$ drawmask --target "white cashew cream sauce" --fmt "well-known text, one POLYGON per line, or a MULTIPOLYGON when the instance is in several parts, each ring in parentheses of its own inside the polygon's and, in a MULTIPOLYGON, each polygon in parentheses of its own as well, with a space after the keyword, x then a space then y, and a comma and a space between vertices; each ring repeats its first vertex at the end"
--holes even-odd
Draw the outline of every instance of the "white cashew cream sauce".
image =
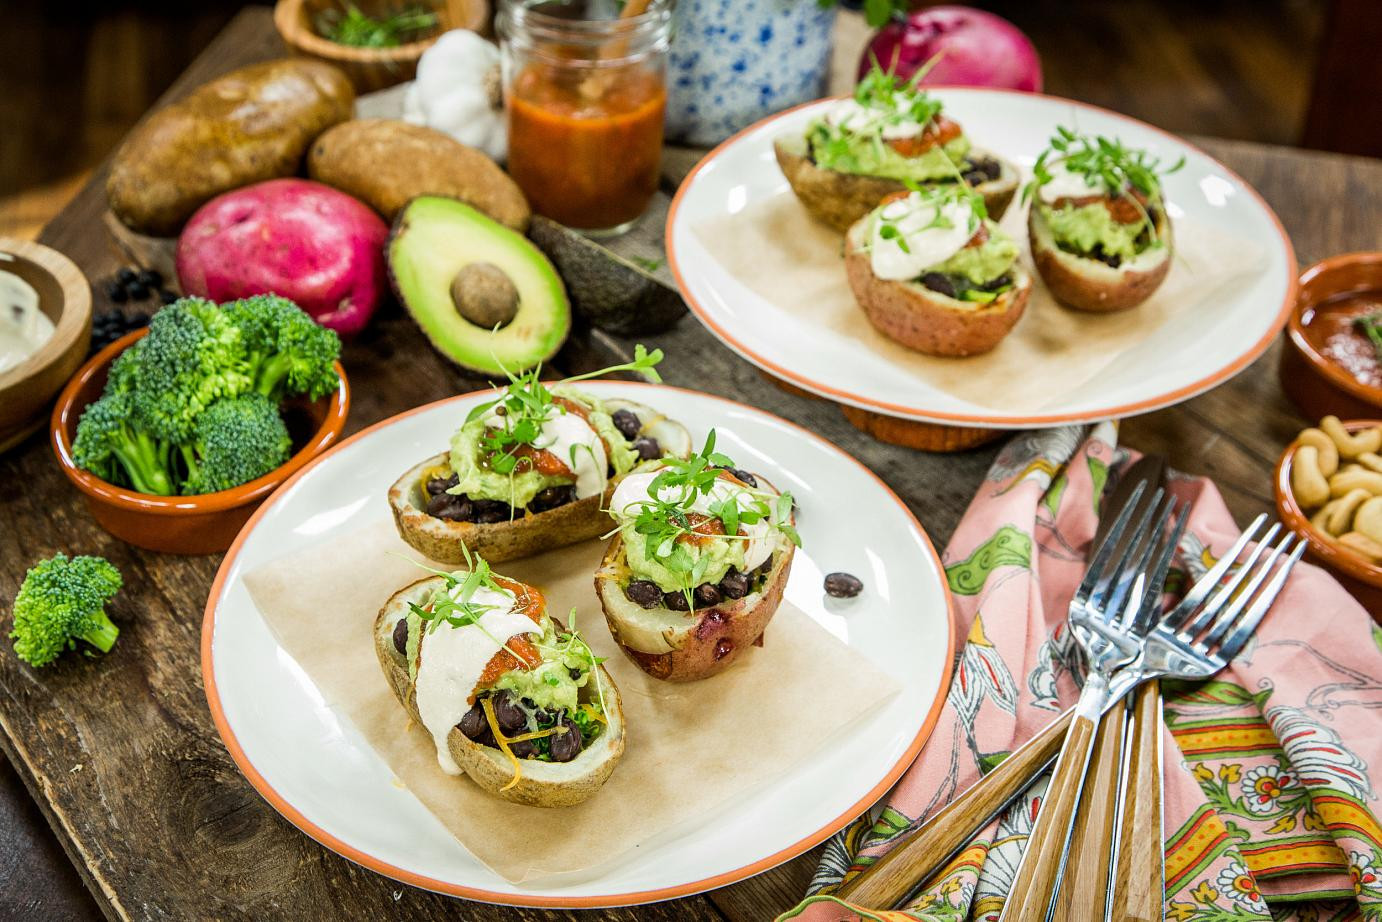
MULTIPOLYGON (((609 462, 603 443, 594 428, 581 416, 554 404, 549 406, 539 437, 533 444, 535 448, 547 450, 571 467, 576 477, 575 496, 579 499, 601 494, 607 486, 609 462)), ((505 427, 504 418, 494 412, 494 407, 485 416, 485 425, 500 429, 505 427)))
POLYGON ((963 248, 974 234, 977 225, 972 207, 965 201, 953 201, 939 205, 926 202, 915 192, 906 197, 887 203, 873 224, 868 242, 872 271, 879 279, 903 281, 918 278, 929 268, 945 261, 963 248), (896 227, 897 237, 883 237, 884 226, 896 227))
POLYGON ((4 262, 13 258, 0 252, 0 375, 17 366, 32 355, 50 339, 54 332, 54 324, 40 308, 38 293, 26 280, 4 268, 4 262))

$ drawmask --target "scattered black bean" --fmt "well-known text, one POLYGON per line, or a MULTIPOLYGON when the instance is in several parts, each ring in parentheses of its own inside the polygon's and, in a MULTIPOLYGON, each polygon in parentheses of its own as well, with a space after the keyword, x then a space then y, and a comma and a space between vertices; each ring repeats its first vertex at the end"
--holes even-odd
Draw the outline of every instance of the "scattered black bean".
POLYGON ((632 447, 637 453, 641 460, 652 460, 661 457, 662 453, 659 443, 655 438, 645 436, 639 438, 633 442, 632 447))
POLYGON ((122 309, 117 308, 94 315, 92 321, 91 346, 93 350, 101 348, 130 332, 148 326, 149 316, 141 314, 127 315, 122 309))
POLYGON ((722 594, 720 590, 716 585, 708 583, 704 583, 697 587, 694 593, 694 597, 698 607, 708 607, 719 603, 722 599, 722 594))
POLYGON ((395 648, 400 655, 406 655, 407 651, 407 642, 408 636, 407 617, 398 620, 393 631, 392 636, 393 643, 395 648))
POLYGON ((624 590, 626 597, 645 609, 655 608, 663 600, 663 594, 661 589, 653 582, 649 580, 632 580, 624 590))
POLYGON ((126 291, 131 299, 137 301, 142 301, 148 298, 150 293, 149 287, 137 281, 135 281, 126 286, 126 291))
POLYGON ((575 499, 575 486, 569 484, 548 487, 538 492, 528 506, 528 510, 534 513, 546 511, 556 508, 571 502, 575 499))
POLYGON ((725 597, 732 599, 740 599, 748 594, 749 586, 749 576, 731 567, 719 584, 719 588, 725 597))
POLYGON ((945 296, 953 298, 956 292, 954 284, 945 274, 937 272, 929 272, 922 275, 920 281, 924 286, 945 296))
POLYGON ((843 572, 835 572, 827 575, 824 580, 824 589, 830 596, 838 598, 851 598, 857 596, 864 588, 861 580, 851 574, 843 572))
POLYGON ((158 298, 161 303, 165 305, 173 303, 179 299, 179 295, 175 292, 164 289, 160 289, 157 293, 158 298))
POLYGON ((622 408, 615 411, 612 415, 612 420, 616 428, 630 443, 636 439, 642 427, 641 422, 636 414, 630 410, 622 408))
POLYGON ((689 605, 685 593, 681 591, 665 592, 662 598, 664 606, 670 610, 679 611, 689 611, 689 605))
POLYGON ((151 289, 158 289, 163 284, 163 277, 157 270, 151 269, 144 269, 139 271, 136 277, 137 282, 151 289))
POLYGON ((548 738, 550 742, 549 751, 552 761, 557 762, 569 762, 580 754, 583 743, 582 736, 579 728, 571 718, 563 713, 557 726, 565 727, 566 733, 555 733, 548 738))
POLYGON ((497 722, 505 734, 513 734, 527 727, 528 719, 527 713, 511 695, 506 690, 501 690, 491 696, 491 700, 497 722))
POLYGON ((122 285, 128 285, 136 280, 138 276, 136 270, 130 267, 122 267, 117 272, 115 277, 117 282, 122 285))
POLYGON ((477 702, 462 718, 456 726, 467 738, 478 742, 483 735, 490 734, 488 723, 481 704, 477 702))
POLYGON ((115 303, 125 303, 128 299, 128 294, 123 285, 117 282, 111 282, 106 285, 105 293, 108 299, 115 303))

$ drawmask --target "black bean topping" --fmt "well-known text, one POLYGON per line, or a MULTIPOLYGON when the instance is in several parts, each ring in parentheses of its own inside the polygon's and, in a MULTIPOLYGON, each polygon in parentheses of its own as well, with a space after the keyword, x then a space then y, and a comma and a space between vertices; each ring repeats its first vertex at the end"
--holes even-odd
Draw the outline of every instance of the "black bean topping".
POLYGON ((444 492, 432 496, 427 505, 427 513, 435 517, 455 521, 472 521, 475 517, 474 505, 465 495, 454 495, 444 492))
POLYGON ((632 447, 637 453, 641 460, 651 460, 659 458, 663 455, 658 441, 654 438, 644 436, 639 438, 633 442, 632 447))
POLYGON ((528 722, 528 714, 506 690, 500 690, 491 696, 491 700, 497 722, 505 734, 514 734, 521 730, 526 729, 528 722))
POLYGON ((720 590, 716 585, 708 583, 704 583, 697 587, 694 593, 694 597, 698 607, 708 607, 719 603, 722 599, 722 595, 720 590))
POLYGON ((1012 284, 1013 280, 1011 276, 1007 274, 1003 274, 978 287, 982 290, 987 291, 996 291, 1012 284))
POLYGON ((473 507, 473 521, 479 524, 491 524, 506 521, 518 517, 509 505, 501 501, 480 499, 471 500, 473 507))
POLYGON ((685 593, 681 591, 665 592, 662 598, 664 606, 669 609, 676 611, 685 611, 689 610, 689 605, 685 593))
POLYGON ((649 580, 632 580, 624 590, 626 597, 646 610, 656 607, 663 599, 662 590, 653 582, 649 580))
POLYGON ((565 727, 566 733, 558 732, 549 737, 550 745, 549 750, 552 761, 557 762, 569 762, 580 754, 583 743, 582 736, 579 728, 571 718, 563 713, 557 726, 565 727))
POLYGON ((951 298, 955 297, 955 286, 947 276, 938 272, 928 272, 921 276, 922 285, 938 293, 951 298))
POLYGON ((851 598, 857 596, 864 588, 861 580, 851 574, 843 572, 835 572, 827 575, 824 580, 824 589, 830 596, 838 598, 851 598))
POLYGON ((509 748, 514 756, 520 759, 530 759, 537 755, 538 750, 536 744, 531 740, 519 740, 509 744, 509 748))
POLYGON ((481 704, 477 702, 463 717, 456 727, 468 738, 478 742, 483 735, 490 733, 488 723, 481 704))
POLYGON ((764 575, 772 568, 772 557, 770 556, 751 571, 749 575, 751 579, 764 575))
POLYGON ((576 668, 568 668, 568 676, 574 681, 579 681, 582 674, 581 670, 576 668))
POLYGON ((541 490, 536 494, 528 507, 529 511, 536 513, 550 510, 566 504, 574 500, 575 496, 575 486, 568 484, 548 487, 541 490))
POLYGON ((449 477, 441 478, 430 478, 426 484, 426 491, 429 496, 434 496, 443 493, 457 485, 459 481, 458 474, 452 473, 449 477))
POLYGON ((407 621, 406 617, 398 619, 392 634, 392 640, 395 648, 400 655, 406 655, 408 634, 407 621))
POLYGON ((717 466, 717 469, 724 470, 746 485, 755 488, 759 485, 755 476, 746 470, 724 466, 717 466))
POLYGON ((630 410, 622 408, 615 411, 612 415, 612 420, 616 428, 626 440, 633 442, 641 431, 642 425, 637 415, 630 410))
POLYGON ((748 594, 749 586, 749 579, 747 575, 731 567, 719 585, 720 592, 726 597, 732 599, 740 599, 748 594))

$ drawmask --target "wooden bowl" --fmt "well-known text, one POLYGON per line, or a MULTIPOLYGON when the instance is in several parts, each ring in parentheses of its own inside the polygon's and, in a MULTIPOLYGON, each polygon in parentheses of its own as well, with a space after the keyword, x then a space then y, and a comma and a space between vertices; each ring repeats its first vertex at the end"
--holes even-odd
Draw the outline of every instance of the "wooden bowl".
MULTIPOLYGON (((483 33, 487 29, 490 9, 488 0, 443 0, 434 4, 440 20, 436 32, 425 39, 390 48, 361 48, 338 44, 323 37, 316 30, 316 17, 324 9, 345 7, 339 0, 277 0, 274 9, 274 23, 284 42, 296 53, 335 65, 345 72, 359 93, 387 88, 415 78, 419 58, 443 32, 459 28, 483 33)), ((387 0, 359 0, 356 4, 366 15, 376 15, 404 4, 387 0)))
POLYGON ((1330 414, 1344 419, 1376 416, 1382 408, 1382 389, 1364 384, 1326 357, 1306 339, 1304 331, 1311 313, 1319 303, 1341 295, 1372 290, 1382 292, 1382 252, 1357 252, 1334 256, 1312 265, 1302 273, 1296 306, 1288 318, 1286 342, 1281 352, 1279 374, 1284 391, 1310 420, 1317 420, 1330 414))
POLYGON ((26 360, 0 375, 0 452, 6 451, 40 428, 48 416, 48 404, 84 359, 89 348, 92 318, 90 285, 80 269, 66 257, 52 249, 32 242, 0 237, 0 270, 15 273, 38 292, 40 308, 54 324, 54 335, 26 360))
MULTIPOLYGON (((1337 545, 1312 525, 1292 494, 1290 482, 1291 466, 1297 447, 1293 442, 1283 453, 1277 465, 1274 487, 1276 505, 1280 519, 1293 531, 1306 539, 1308 545, 1307 558, 1331 571, 1338 581, 1382 624, 1382 566, 1374 565, 1362 557, 1337 545)), ((1345 426, 1350 432, 1382 425, 1382 419, 1344 421, 1345 426)))
POLYGON ((233 489, 208 494, 185 496, 159 496, 139 493, 108 483, 76 466, 71 454, 77 423, 85 406, 99 398, 104 388, 109 368, 117 356, 149 331, 142 329, 129 333, 92 357, 66 385, 55 406, 50 420, 52 446, 65 475, 86 497, 88 508, 101 526, 120 539, 149 550, 182 554, 207 554, 226 550, 252 513, 288 477, 339 439, 347 418, 350 400, 348 384, 341 364, 335 365, 341 381, 335 394, 316 401, 288 402, 285 414, 297 450, 285 464, 263 476, 233 489))

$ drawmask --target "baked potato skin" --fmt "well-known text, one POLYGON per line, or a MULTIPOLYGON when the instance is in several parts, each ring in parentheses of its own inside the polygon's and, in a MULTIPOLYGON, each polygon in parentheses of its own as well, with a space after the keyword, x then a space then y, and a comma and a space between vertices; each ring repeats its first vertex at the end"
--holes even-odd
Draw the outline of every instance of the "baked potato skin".
POLYGON ((425 195, 450 196, 466 203, 512 229, 523 232, 531 219, 528 202, 515 182, 487 155, 431 128, 390 119, 358 119, 337 126, 315 138, 307 159, 310 177, 363 200, 391 222, 411 199, 425 195))
POLYGON ((274 60, 242 68, 201 86, 187 97, 156 112, 138 126, 115 154, 106 186, 109 207, 122 223, 140 233, 164 236, 174 235, 197 208, 220 193, 259 181, 295 175, 312 140, 324 130, 351 117, 354 99, 352 84, 342 71, 323 62, 299 58, 274 60))
POLYGON ((448 453, 440 453, 411 468, 389 488, 388 498, 398 532, 409 545, 432 560, 453 565, 465 564, 464 547, 494 563, 525 557, 599 536, 611 528, 609 517, 602 510, 614 488, 613 482, 603 494, 575 501, 548 511, 504 522, 485 524, 445 520, 427 514, 421 479, 428 470, 448 463, 448 453))
POLYGON ((1033 206, 1028 215, 1029 236, 1035 265, 1043 281, 1057 301, 1069 307, 1089 312, 1106 313, 1130 309, 1149 299, 1165 280, 1172 262, 1173 244, 1171 225, 1164 212, 1160 212, 1157 227, 1159 237, 1167 243, 1160 259, 1145 269, 1113 268, 1099 261, 1074 255, 1058 249, 1038 208, 1033 206))
MULTIPOLYGON (((608 672, 601 666, 599 670, 606 690, 609 730, 573 762, 561 764, 524 760, 525 771, 518 783, 507 790, 502 790, 513 778, 512 764, 497 750, 474 743, 453 727, 448 737, 448 750, 457 764, 481 788, 505 800, 530 806, 549 807, 571 806, 587 799, 602 787, 622 755, 625 746, 622 700, 608 672)), ((407 616, 409 601, 419 602, 444 581, 439 577, 426 577, 395 593, 381 609, 373 630, 375 651, 391 690, 416 724, 423 726, 405 659, 393 646, 392 631, 399 618, 407 616)))
POLYGON ((846 273, 854 295, 868 319, 883 334, 909 348, 931 355, 954 357, 978 355, 993 350, 1013 328, 1024 314, 1032 288, 1032 278, 1016 266, 1015 287, 989 304, 965 308, 950 306, 952 299, 897 281, 880 279, 873 273, 869 254, 859 246, 863 223, 852 228, 846 240, 846 273))
MULTIPOLYGON (((844 232, 876 207, 889 194, 908 191, 905 184, 893 179, 844 173, 820 168, 808 158, 805 137, 789 136, 775 140, 774 149, 777 161, 794 192, 811 214, 836 230, 844 232)), ((1011 201, 1018 187, 1017 174, 1009 165, 1003 163, 1003 175, 998 179, 983 183, 974 189, 982 195, 991 220, 999 220, 1011 201)))
POLYGON ((673 636, 663 635, 670 652, 644 652, 628 644, 629 627, 618 612, 618 600, 623 598, 623 592, 612 572, 618 569, 623 556, 621 534, 611 540, 594 582, 612 635, 626 656, 651 677, 671 682, 696 681, 717 674, 732 665, 749 646, 761 644, 763 633, 781 603, 796 546, 786 542, 759 592, 738 600, 726 600, 713 607, 686 614, 685 623, 673 636))

